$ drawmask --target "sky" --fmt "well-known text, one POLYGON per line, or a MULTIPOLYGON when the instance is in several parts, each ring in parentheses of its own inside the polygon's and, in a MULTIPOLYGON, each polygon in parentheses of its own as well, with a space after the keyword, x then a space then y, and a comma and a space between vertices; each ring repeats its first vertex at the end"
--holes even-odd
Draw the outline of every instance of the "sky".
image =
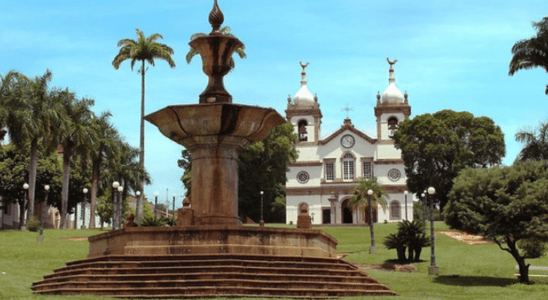
MULTIPOLYGON (((388 58, 399 60, 394 67, 397 85, 402 92, 408 91, 412 117, 445 109, 470 112, 476 116, 488 116, 505 133, 506 153, 503 163, 510 166, 523 146, 513 139, 518 130, 531 129, 548 120, 548 97, 544 94, 548 76, 542 69, 523 70, 510 77, 508 71, 512 47, 516 41, 532 37, 536 33, 531 23, 548 15, 548 0, 451 1, 289 0, 264 1, 218 0, 225 19, 224 23, 246 46, 247 59, 235 58, 236 68, 225 77, 225 88, 232 94, 234 103, 272 107, 285 117, 288 94, 292 97, 300 87, 300 62, 309 62, 307 77, 309 90, 317 95, 323 115, 321 136, 325 137, 339 129, 348 114, 356 128, 376 138, 375 109, 377 92, 383 93, 388 85, 388 58), (347 106, 353 109, 348 112, 342 110, 347 106)), ((116 71, 111 62, 118 52, 117 41, 125 38, 136 39, 135 29, 139 28, 147 36, 159 32, 164 38, 160 41, 174 48, 175 69, 160 59, 146 73, 146 115, 170 105, 198 103, 198 96, 207 86, 207 78, 202 69, 199 55, 188 65, 185 60, 190 36, 195 32, 211 32, 208 16, 214 0, 101 1, 17 1, 1 0, 0 7, 0 75, 14 69, 30 77, 43 75, 48 68, 54 74, 50 87, 68 88, 79 96, 95 99, 93 110, 96 114, 109 110, 113 115, 111 121, 127 141, 135 147, 139 147, 140 77, 136 68, 132 71, 128 60, 116 71)), ((160 203, 176 197, 176 207, 180 206, 184 189, 180 180, 183 170, 176 165, 183 147, 164 137, 154 125, 146 123, 145 165, 154 182, 143 191, 150 200, 158 191, 160 203)))

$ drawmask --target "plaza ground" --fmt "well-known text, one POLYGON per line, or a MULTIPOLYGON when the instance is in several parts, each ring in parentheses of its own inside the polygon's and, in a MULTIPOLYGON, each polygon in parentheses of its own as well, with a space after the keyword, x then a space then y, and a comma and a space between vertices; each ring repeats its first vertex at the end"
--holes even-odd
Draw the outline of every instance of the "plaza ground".
MULTIPOLYGON (((366 272, 388 286, 399 294, 395 299, 536 299, 545 299, 548 292, 548 280, 539 279, 531 285, 518 284, 515 275, 516 262, 507 252, 500 250, 496 244, 486 243, 472 245, 438 232, 436 246, 436 259, 440 272, 440 276, 427 276, 430 256, 430 248, 424 248, 421 257, 423 261, 412 264, 417 268, 417 272, 402 272, 378 270, 367 270, 366 272)), ((85 258, 88 251, 88 244, 83 237, 100 233, 100 229, 94 230, 45 230, 43 243, 35 241, 38 233, 25 231, 0 231, 0 299, 35 299, 46 300, 63 298, 59 296, 50 296, 34 295, 30 288, 32 282, 41 280, 45 274, 52 273, 53 269, 64 266, 65 262, 85 258)), ((338 251, 346 255, 345 259, 361 265, 374 264, 383 264, 395 258, 396 250, 388 250, 381 244, 385 235, 396 231, 396 224, 375 224, 378 253, 373 255, 368 253, 370 243, 368 227, 319 227, 339 240, 338 251)), ((548 266, 548 257, 544 257, 528 261, 532 266, 548 266)), ((95 296, 73 296, 66 299, 103 299, 95 296)), ((449 230, 442 222, 436 222, 436 230, 449 230)), ((362 297, 366 299, 394 299, 386 297, 362 297)), ((532 270, 532 274, 548 274, 548 272, 532 270)))

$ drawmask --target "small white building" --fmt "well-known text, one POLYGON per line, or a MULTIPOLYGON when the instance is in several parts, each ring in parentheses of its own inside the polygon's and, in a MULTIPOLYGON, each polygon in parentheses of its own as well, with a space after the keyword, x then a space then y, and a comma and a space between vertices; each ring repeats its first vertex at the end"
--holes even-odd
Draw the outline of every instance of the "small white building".
POLYGON ((407 193, 406 177, 400 150, 395 148, 392 136, 401 121, 408 119, 411 113, 407 92, 404 96, 396 86, 393 66, 394 62, 389 62, 389 84, 382 96, 378 92, 374 112, 377 125, 377 138, 373 138, 356 128, 348 118, 344 120, 340 129, 321 140, 322 113, 317 99, 308 89, 305 69, 308 64, 303 65, 301 87, 292 99, 288 98, 286 117, 288 121, 292 123, 299 138, 297 149, 300 158, 289 167, 286 186, 286 222, 296 224, 301 205, 307 206, 312 219, 312 224, 364 224, 369 222, 369 214, 362 211, 351 211, 348 207, 348 202, 359 177, 369 178, 375 175, 388 193, 387 201, 388 206, 385 212, 380 206, 374 210, 374 222, 394 222, 413 218, 413 196, 407 193))

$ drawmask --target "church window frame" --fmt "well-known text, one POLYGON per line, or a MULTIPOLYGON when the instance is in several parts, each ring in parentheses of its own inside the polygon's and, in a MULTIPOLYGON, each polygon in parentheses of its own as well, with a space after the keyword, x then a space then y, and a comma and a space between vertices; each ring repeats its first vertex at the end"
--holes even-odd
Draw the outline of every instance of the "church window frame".
POLYGON ((389 137, 392 138, 393 138, 394 134, 395 131, 399 129, 399 121, 397 117, 395 116, 391 116, 387 119, 388 133, 389 137))
POLYGON ((362 177, 366 179, 370 179, 370 178, 374 177, 374 169, 373 158, 368 158, 370 157, 366 158, 362 158, 362 166, 361 164, 362 170, 362 177))
POLYGON ((341 159, 342 163, 341 165, 342 169, 343 180, 349 181, 353 181, 355 178, 355 162, 356 158, 355 157, 352 153, 346 152, 345 152, 342 157, 341 159))
POLYGON ((297 123, 297 129, 298 137, 300 142, 304 142, 308 141, 308 134, 307 130, 308 122, 306 119, 300 119, 297 123))
POLYGON ((328 181, 334 181, 336 177, 335 170, 335 159, 331 159, 329 160, 324 160, 324 170, 325 180, 328 181))
POLYGON ((392 221, 397 221, 401 220, 401 214, 402 216, 401 209, 401 203, 397 200, 392 200, 389 205, 389 219, 392 221))

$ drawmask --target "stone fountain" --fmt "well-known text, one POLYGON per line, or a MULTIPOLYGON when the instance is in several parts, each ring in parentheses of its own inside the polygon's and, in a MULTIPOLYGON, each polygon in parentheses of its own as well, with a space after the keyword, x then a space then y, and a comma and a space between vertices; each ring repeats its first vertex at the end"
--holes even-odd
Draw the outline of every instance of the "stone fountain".
POLYGON ((199 104, 172 105, 146 116, 146 120, 157 126, 163 135, 187 148, 192 153, 192 192, 189 207, 188 202, 178 212, 178 227, 129 227, 89 237, 90 249, 87 259, 68 263, 32 286, 36 293, 53 294, 79 294, 84 293, 127 298, 151 298, 240 297, 268 297, 315 298, 372 294, 394 294, 391 290, 348 263, 337 258, 335 239, 321 230, 311 229, 309 224, 300 229, 243 226, 238 215, 238 153, 246 145, 266 138, 272 129, 286 120, 271 108, 233 104, 231 96, 224 87, 223 78, 230 70, 230 60, 235 50, 244 45, 236 38, 218 32, 224 18, 216 0, 208 18, 214 30, 208 35, 190 41, 191 47, 197 49, 203 61, 203 70, 209 79, 206 89, 199 97, 199 104))

